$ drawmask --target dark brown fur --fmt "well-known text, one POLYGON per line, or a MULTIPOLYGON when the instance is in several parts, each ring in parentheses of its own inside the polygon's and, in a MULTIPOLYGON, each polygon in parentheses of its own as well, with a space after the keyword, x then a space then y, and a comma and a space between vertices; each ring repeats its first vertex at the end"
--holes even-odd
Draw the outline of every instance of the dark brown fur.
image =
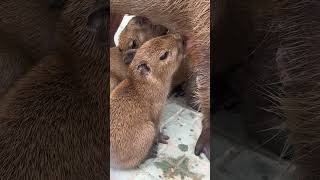
POLYGON ((111 94, 110 103, 110 111, 111 115, 110 128, 110 148, 111 166, 117 168, 132 168, 136 167, 144 161, 148 156, 158 134, 159 130, 159 124, 160 116, 169 92, 173 75, 178 68, 184 57, 184 49, 181 36, 178 34, 173 34, 152 39, 143 44, 141 48, 137 51, 135 58, 129 67, 128 78, 121 82, 111 94), (169 54, 162 60, 160 59, 165 51, 169 54))
POLYGON ((3 95, 7 93, 8 89, 10 89, 15 83, 17 79, 18 79, 30 69, 35 62, 29 57, 24 53, 22 48, 19 48, 19 45, 15 43, 15 42, 14 38, 10 37, 10 35, 3 33, 5 34, 1 34, 0 39, 0 94, 0 100, 3 96, 3 95))
MULTIPOLYGON (((320 177, 319 154, 319 115, 320 110, 319 105, 319 71, 320 67, 318 62, 319 56, 319 29, 320 22, 319 17, 320 3, 317 1, 285 1, 271 1, 267 2, 257 1, 232 1, 229 7, 225 7, 225 12, 231 12, 229 18, 229 25, 225 27, 232 33, 237 34, 240 32, 245 32, 243 40, 234 38, 228 41, 223 41, 227 44, 234 45, 245 48, 239 51, 235 51, 230 47, 227 52, 238 52, 233 55, 239 56, 241 67, 235 78, 231 79, 232 83, 237 85, 235 86, 244 101, 244 106, 243 113, 252 125, 249 129, 254 135, 258 129, 263 130, 273 128, 268 131, 268 135, 257 135, 261 139, 266 140, 266 136, 270 138, 275 135, 275 139, 270 147, 276 151, 287 151, 288 144, 293 146, 293 161, 298 168, 296 172, 296 177, 300 179, 316 179, 320 177), (233 22, 243 23, 240 29, 234 29, 241 26, 233 25, 233 22), (284 133, 287 128, 288 132, 284 133), (249 52, 245 49, 250 49, 249 52)), ((232 65, 231 58, 227 58, 222 56, 218 58, 214 62, 223 63, 229 63, 225 67, 232 65)), ((223 31, 219 32, 218 37, 227 37, 228 34, 223 35, 223 31)), ((222 22, 225 16, 220 16, 222 22)), ((223 53, 222 47, 218 53, 223 53)), ((221 68, 220 71, 226 70, 221 68)))
MULTIPOLYGON (((23 77, 16 84, 8 93, 1 104, 0 113, 0 177, 6 179, 108 179, 108 150, 107 146, 108 134, 106 130, 108 115, 108 102, 109 84, 107 56, 109 52, 108 44, 101 46, 97 41, 97 37, 102 38, 97 33, 106 30, 108 17, 96 32, 88 31, 88 14, 97 7, 96 1, 85 0, 87 1, 67 1, 62 11, 56 32, 58 39, 53 51, 57 51, 63 56, 55 56, 46 58, 23 77)), ((36 58, 51 52, 51 47, 42 43, 48 43, 51 36, 52 26, 47 25, 55 21, 42 14, 45 10, 39 10, 37 5, 30 5, 31 1, 17 3, 22 6, 15 5, 8 1, 0 4, 1 13, 17 17, 12 19, 7 18, 12 22, 3 26, 0 22, 0 29, 8 28, 18 35, 27 52, 36 58), (40 31, 39 42, 33 41, 32 34, 38 32, 39 28, 45 28, 40 31), (35 24, 30 23, 31 20, 39 23, 35 24)))
POLYGON ((209 107, 210 99, 210 55, 209 51, 210 47, 210 5, 209 1, 198 1, 194 0, 182 1, 183 0, 175 1, 171 0, 163 1, 152 1, 142 0, 136 1, 110 0, 112 13, 118 13, 123 14, 128 13, 136 15, 143 16, 150 18, 152 22, 163 25, 173 32, 178 32, 190 38, 190 43, 194 46, 188 50, 188 58, 190 58, 190 67, 197 77, 197 95, 200 100, 200 106, 201 110, 204 114, 203 125, 203 131, 197 143, 195 153, 198 154, 205 151, 206 155, 209 156, 209 152, 210 146, 209 147, 210 127, 210 105, 209 107))
POLYGON ((43 56, 55 51, 55 47, 56 47, 54 38, 55 31, 55 27, 58 17, 58 13, 54 10, 49 8, 49 3, 45 1, 39 1, 35 0, 26 2, 19 1, 2 1, 0 4, 0 15, 1 19, 0 24, 0 30, 1 34, 0 39, 1 43, 0 48, 0 78, 1 76, 0 85, 0 97, 2 97, 15 82, 22 75, 41 59, 43 56))

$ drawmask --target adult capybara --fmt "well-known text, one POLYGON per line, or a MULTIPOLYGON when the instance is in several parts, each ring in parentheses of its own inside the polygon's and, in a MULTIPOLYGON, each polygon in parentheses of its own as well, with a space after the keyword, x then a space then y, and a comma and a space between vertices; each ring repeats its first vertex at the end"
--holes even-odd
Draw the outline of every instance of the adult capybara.
MULTIPOLYGON (((66 1, 63 7, 59 12, 58 27, 53 29, 57 35, 57 42, 51 53, 56 52, 61 55, 49 56, 43 59, 14 85, 5 96, 0 105, 0 177, 6 179, 108 179, 108 149, 107 142, 109 138, 107 130, 108 124, 109 80, 108 73, 109 65, 107 58, 109 51, 107 38, 108 8, 107 4, 97 2, 93 0, 84 1, 66 1)), ((51 23, 50 19, 45 20, 41 17, 43 10, 38 10, 36 5, 31 5, 31 1, 26 2, 19 2, 23 8, 27 8, 24 14, 18 5, 0 4, 1 10, 8 12, 17 20, 21 18, 22 23, 26 23, 27 29, 23 32, 20 24, 10 23, 10 28, 15 29, 14 33, 23 34, 30 31, 38 32, 39 28, 51 23), (43 23, 34 27, 23 21, 32 15, 35 21, 43 23)), ((50 44, 42 34, 42 29, 39 37, 44 37, 39 43, 25 40, 21 34, 21 42, 28 54, 32 54, 36 57, 47 54, 45 42, 50 44)))
POLYGON ((209 106, 210 100, 210 44, 210 2, 205 0, 197 1, 196 0, 180 1, 169 0, 165 1, 156 1, 140 0, 136 1, 122 0, 110 0, 110 9, 112 13, 119 14, 125 14, 127 13, 135 15, 147 17, 155 24, 160 24, 168 28, 172 32, 177 32, 182 34, 188 38, 188 44, 187 56, 190 60, 190 68, 196 76, 195 80, 197 85, 197 91, 196 93, 200 100, 200 108, 204 115, 203 122, 203 129, 196 145, 195 153, 199 154, 203 151, 209 158, 210 150, 210 145, 209 141, 210 137, 210 110, 209 106))
POLYGON ((319 85, 320 77, 318 72, 320 68, 319 59, 319 39, 320 21, 319 17, 320 5, 319 1, 300 1, 296 0, 290 1, 247 1, 227 1, 220 17, 225 29, 228 29, 228 33, 221 29, 217 37, 225 38, 224 45, 216 52, 222 55, 214 61, 225 67, 218 69, 225 74, 232 74, 227 69, 234 64, 231 58, 236 57, 241 66, 229 80, 241 97, 243 102, 243 116, 248 120, 250 133, 269 146, 274 151, 282 155, 288 151, 288 146, 292 146, 293 151, 292 160, 297 167, 296 174, 297 179, 316 179, 320 177, 319 154, 319 115, 320 110, 319 95, 320 89, 319 85), (239 37, 227 39, 233 35, 239 37), (239 36, 239 31, 244 33, 239 36))

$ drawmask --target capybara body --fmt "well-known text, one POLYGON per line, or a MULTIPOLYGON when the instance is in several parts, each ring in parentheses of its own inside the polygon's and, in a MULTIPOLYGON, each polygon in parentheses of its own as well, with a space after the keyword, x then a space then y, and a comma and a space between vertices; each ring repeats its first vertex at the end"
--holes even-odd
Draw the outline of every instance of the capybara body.
POLYGON ((0 42, 0 99, 5 95, 10 88, 14 85, 17 80, 31 68, 34 63, 35 65, 35 61, 30 58, 24 51, 23 53, 23 48, 19 48, 19 45, 15 42, 14 38, 7 34, 3 33, 0 36, 1 41, 0 42))
POLYGON ((199 1, 194 0, 182 1, 167 0, 165 1, 156 1, 140 0, 136 1, 122 0, 110 0, 110 10, 114 13, 126 14, 127 13, 135 15, 142 16, 149 18, 153 23, 160 24, 168 28, 172 32, 177 32, 189 37, 189 47, 187 51, 187 55, 191 72, 197 77, 194 79, 197 87, 196 90, 196 94, 200 101, 200 109, 204 115, 203 122, 203 129, 196 146, 195 153, 199 154, 203 151, 209 158, 210 150, 210 142, 209 144, 210 135, 210 60, 210 1, 203 0, 199 1))
POLYGON ((140 164, 148 157, 152 147, 159 135, 159 124, 160 116, 169 92, 173 75, 178 68, 184 57, 184 48, 182 37, 178 34, 170 34, 172 35, 161 36, 150 40, 143 44, 136 54, 132 62, 129 67, 128 73, 128 77, 115 88, 111 94, 110 101, 110 150, 111 166, 115 168, 124 168, 124 169, 137 167, 140 164))
POLYGON ((1 98, 16 81, 43 57, 55 51, 56 45, 55 36, 56 24, 59 16, 57 12, 49 8, 49 3, 45 1, 40 1, 34 0, 26 2, 17 0, 18 1, 4 1, 0 2, 0 15, 1 19, 0 24, 0 30, 1 34, 0 39, 1 43, 0 48, 0 96, 1 98))
MULTIPOLYGON (((51 34, 50 25, 52 21, 40 13, 46 10, 39 10, 36 5, 31 5, 31 1, 17 3, 22 6, 13 5, 8 1, 0 3, 1 13, 9 13, 16 20, 6 26, 11 28, 13 33, 17 33, 19 38, 21 33, 21 41, 25 51, 32 57, 40 57, 56 51, 58 55, 44 58, 21 78, 9 90, 1 102, 0 119, 0 177, 6 179, 108 179, 108 149, 107 142, 109 137, 107 132, 109 81, 108 73, 109 65, 106 57, 109 53, 108 45, 105 37, 100 34, 107 30, 107 16, 102 22, 100 16, 100 23, 93 32, 87 27, 90 23, 88 17, 92 13, 105 17, 106 13, 95 13, 95 11, 107 11, 107 5, 100 4, 93 0, 85 1, 67 1, 59 13, 58 28, 52 28, 57 34, 58 40, 51 44, 57 47, 52 48, 47 38, 40 38, 38 42, 32 42, 32 36, 25 39, 23 33, 34 32, 41 32, 37 36, 43 37, 47 34, 51 34), (30 20, 41 23, 31 27, 32 23, 28 24, 30 20), (25 23, 26 31, 22 30, 25 23), (48 30, 39 30, 42 28, 48 28, 48 30), (17 23, 19 18, 22 23, 17 23), (33 19, 28 19, 31 15, 33 19)), ((0 25, 0 29, 5 28, 0 25)))
POLYGON ((220 71, 230 75, 231 71, 225 70, 235 64, 231 56, 236 57, 241 67, 229 80, 242 99, 243 107, 242 111, 243 117, 247 119, 249 132, 259 139, 265 145, 283 157, 292 147, 292 161, 298 168, 295 175, 298 179, 316 179, 320 177, 319 154, 319 116, 320 108, 318 95, 320 91, 319 83, 320 79, 319 72, 320 66, 318 62, 319 56, 319 38, 320 21, 319 17, 320 3, 316 1, 288 1, 270 1, 266 2, 256 1, 230 1, 229 6, 224 6, 224 12, 220 17, 222 22, 228 14, 228 25, 223 26, 231 33, 223 33, 225 30, 220 30, 216 37, 227 38, 232 34, 239 37, 224 40, 225 48, 229 44, 242 48, 237 50, 222 48, 217 52, 221 55, 215 60, 215 64, 220 63, 220 71), (237 22, 243 25, 238 27, 237 22), (227 51, 230 55, 224 56, 227 51), (239 36, 239 31, 244 33, 239 36))
POLYGON ((123 57, 121 52, 118 47, 112 47, 114 48, 110 48, 110 92, 122 81, 127 78, 128 67, 129 65, 124 62, 122 57, 123 57))

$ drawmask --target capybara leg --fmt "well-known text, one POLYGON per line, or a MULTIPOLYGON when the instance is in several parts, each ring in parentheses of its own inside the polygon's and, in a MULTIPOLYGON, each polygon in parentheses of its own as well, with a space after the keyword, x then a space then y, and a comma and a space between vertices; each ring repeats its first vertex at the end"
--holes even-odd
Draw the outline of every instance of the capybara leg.
POLYGON ((157 142, 160 143, 164 144, 168 144, 167 140, 169 139, 169 136, 165 135, 164 134, 160 132, 158 136, 158 138, 157 142))
POLYGON ((157 157, 158 145, 159 144, 155 142, 151 148, 150 149, 149 153, 146 158, 147 161, 147 159, 156 158, 157 157))
MULTIPOLYGON (((210 73, 209 76, 199 76, 196 78, 197 88, 197 93, 200 100, 201 110, 202 114, 203 113, 204 117, 202 121, 202 131, 195 148, 195 154, 198 155, 202 152, 207 156, 210 161, 210 120, 211 122, 210 115, 210 73)), ((201 67, 201 70, 205 71, 210 72, 209 68, 209 64, 204 63, 201 67)))
POLYGON ((199 156, 202 153, 204 153, 210 161, 210 128, 205 128, 207 129, 203 129, 199 138, 196 144, 195 150, 195 154, 199 156))

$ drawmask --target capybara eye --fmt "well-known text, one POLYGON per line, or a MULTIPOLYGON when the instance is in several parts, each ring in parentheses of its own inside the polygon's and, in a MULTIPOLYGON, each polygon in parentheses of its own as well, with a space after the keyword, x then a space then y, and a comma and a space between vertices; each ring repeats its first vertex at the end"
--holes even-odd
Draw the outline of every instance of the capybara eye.
POLYGON ((132 43, 131 48, 133 49, 137 49, 138 48, 138 44, 136 40, 133 40, 132 43))
POLYGON ((167 52, 169 51, 166 51, 160 55, 160 60, 165 60, 167 57, 169 53, 167 52))

